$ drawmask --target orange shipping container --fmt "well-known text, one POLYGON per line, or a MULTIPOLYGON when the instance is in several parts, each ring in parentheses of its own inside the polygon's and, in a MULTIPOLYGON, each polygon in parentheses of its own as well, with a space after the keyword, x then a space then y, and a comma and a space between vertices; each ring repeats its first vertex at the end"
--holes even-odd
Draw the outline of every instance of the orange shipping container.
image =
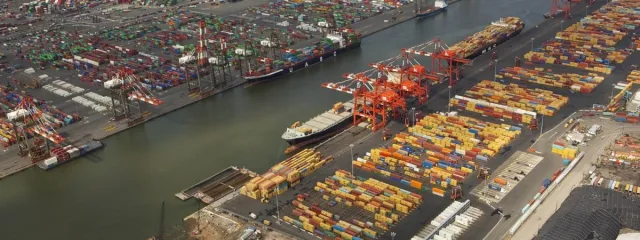
POLYGON ((412 180, 411 179, 410 185, 415 188, 421 189, 422 187, 422 183, 418 181, 412 180))
POLYGON ((505 186, 507 185, 507 181, 505 179, 501 178, 495 178, 494 181, 495 183, 500 184, 505 186))
POLYGON ((444 194, 445 191, 442 189, 434 187, 433 189, 432 187, 432 192, 442 194, 444 194))

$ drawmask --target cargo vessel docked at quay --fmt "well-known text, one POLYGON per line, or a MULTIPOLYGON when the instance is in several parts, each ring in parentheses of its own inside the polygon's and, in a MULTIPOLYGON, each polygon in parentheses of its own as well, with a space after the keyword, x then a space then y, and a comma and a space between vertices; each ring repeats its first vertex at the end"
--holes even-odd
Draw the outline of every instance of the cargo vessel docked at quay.
POLYGON ((420 6, 419 1, 416 1, 416 17, 419 18, 427 18, 433 16, 434 16, 445 11, 447 11, 446 10, 448 6, 446 2, 442 0, 437 0, 434 4, 434 6, 427 7, 426 9, 421 9, 421 4, 420 6))
MULTIPOLYGON (((282 138, 290 144, 292 149, 296 149, 306 145, 312 144, 336 134, 350 125, 354 112, 360 110, 354 108, 353 100, 346 103, 336 103, 333 108, 303 123, 296 122, 282 134, 282 138)), ((472 35, 466 38, 462 41, 450 47, 449 50, 454 53, 458 57, 468 59, 473 59, 481 55, 514 37, 520 33, 524 27, 524 23, 520 18, 514 17, 507 17, 491 23, 483 30, 472 35)))
MULTIPOLYGON (((361 34, 351 29, 342 29, 342 30, 331 32, 317 42, 310 46, 298 49, 284 49, 283 60, 279 60, 268 58, 259 58, 260 64, 255 69, 251 69, 243 76, 249 84, 268 80, 302 69, 336 56, 342 53, 360 46, 362 37, 361 34)), ((272 47, 279 43, 267 41, 262 44, 272 47)))

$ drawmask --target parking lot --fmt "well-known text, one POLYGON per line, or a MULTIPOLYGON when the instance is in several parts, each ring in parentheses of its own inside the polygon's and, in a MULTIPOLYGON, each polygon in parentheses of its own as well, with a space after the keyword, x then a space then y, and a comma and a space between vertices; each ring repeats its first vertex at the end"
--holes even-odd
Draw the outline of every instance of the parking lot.
POLYGON ((530 173, 544 158, 536 155, 520 151, 515 153, 506 161, 508 164, 496 173, 492 174, 486 182, 473 189, 471 193, 480 198, 492 203, 498 203, 530 173), (504 182, 499 182, 502 180, 506 181, 506 185, 504 182))

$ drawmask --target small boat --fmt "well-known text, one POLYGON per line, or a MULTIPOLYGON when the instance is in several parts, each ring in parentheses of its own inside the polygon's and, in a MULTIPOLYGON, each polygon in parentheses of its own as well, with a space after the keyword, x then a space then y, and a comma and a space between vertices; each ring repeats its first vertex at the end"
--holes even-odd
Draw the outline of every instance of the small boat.
POLYGON ((446 2, 441 0, 437 0, 434 4, 434 6, 429 7, 423 10, 421 9, 417 9, 416 12, 416 17, 421 18, 425 18, 433 16, 442 12, 446 11, 447 6, 448 6, 446 2))

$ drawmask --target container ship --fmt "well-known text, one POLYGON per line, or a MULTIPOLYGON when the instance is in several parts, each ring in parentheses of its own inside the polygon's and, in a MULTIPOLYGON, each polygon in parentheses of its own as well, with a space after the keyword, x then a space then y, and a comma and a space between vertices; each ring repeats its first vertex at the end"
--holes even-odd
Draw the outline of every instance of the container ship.
MULTIPOLYGON (((287 149, 287 153, 294 151, 303 146, 308 145, 327 138, 339 133, 351 125, 352 121, 348 121, 353 117, 353 102, 346 102, 348 103, 334 105, 334 108, 302 124, 297 122, 285 131, 282 137, 292 146, 287 149)), ((455 51, 458 58, 472 59, 492 49, 519 34, 524 29, 524 24, 520 18, 514 17, 507 17, 494 22, 483 30, 450 47, 450 50, 455 51)))
POLYGON ((446 11, 447 6, 448 6, 446 2, 442 0, 437 0, 434 4, 434 6, 431 6, 425 9, 420 9, 419 6, 416 10, 416 17, 421 18, 427 18, 443 12, 446 11))
POLYGON ((481 55, 514 37, 521 33, 525 26, 524 22, 519 17, 505 17, 496 22, 493 22, 483 30, 472 35, 466 38, 462 41, 454 45, 449 48, 452 52, 456 52, 458 58, 472 59, 481 55))
POLYGON ((297 122, 295 123, 283 133, 282 138, 289 143, 291 147, 286 151, 288 152, 295 151, 297 148, 311 144, 327 138, 340 132, 349 127, 352 122, 353 112, 352 112, 354 105, 352 101, 344 103, 336 103, 333 108, 315 117, 304 123, 297 122))
POLYGON ((63 147, 59 147, 51 149, 51 157, 35 164, 42 169, 47 170, 74 159, 75 158, 85 155, 92 151, 103 147, 102 143, 96 140, 92 140, 86 144, 79 147, 77 147, 70 145, 63 147))
POLYGON ((328 33, 327 36, 321 39, 312 46, 299 49, 286 49, 282 60, 274 60, 267 58, 262 58, 258 61, 262 62, 256 69, 252 69, 243 76, 249 83, 259 82, 269 80, 310 66, 349 50, 360 47, 362 35, 348 28, 338 32, 328 33))

